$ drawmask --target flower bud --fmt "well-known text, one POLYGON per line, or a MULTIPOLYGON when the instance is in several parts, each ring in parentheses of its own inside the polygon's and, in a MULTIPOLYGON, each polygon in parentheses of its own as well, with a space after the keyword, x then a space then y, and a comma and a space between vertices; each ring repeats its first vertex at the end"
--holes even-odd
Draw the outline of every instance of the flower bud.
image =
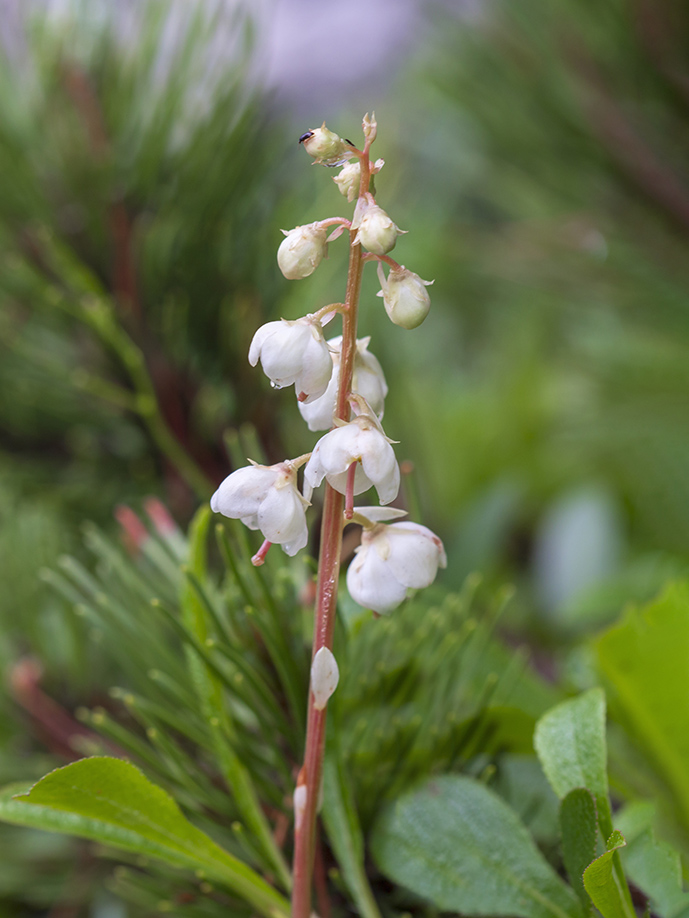
POLYGON ((361 174, 360 163, 356 161, 346 164, 338 175, 333 177, 333 181, 336 183, 341 194, 345 196, 350 203, 358 196, 361 174))
POLYGON ((289 231, 282 231, 286 238, 282 242, 278 249, 277 258, 278 264, 284 276, 288 279, 302 279, 311 275, 315 270, 327 252, 327 245, 326 241, 327 229, 316 222, 311 224, 297 227, 289 231))
POLYGON ((323 710, 336 688, 339 680, 339 671, 335 657, 327 647, 323 646, 317 652, 314 657, 311 668, 311 690, 314 696, 314 707, 318 710, 323 710))
POLYGON ((351 156, 351 143, 341 138, 336 134, 328 129, 324 121, 321 127, 308 131, 300 137, 299 141, 304 147, 308 154, 313 157, 315 163, 322 164, 333 167, 339 165, 351 156))
POLYGON ((378 255, 384 255, 395 247, 397 236, 406 231, 401 231, 382 208, 376 205, 372 195, 367 195, 365 199, 359 199, 353 222, 351 227, 358 230, 354 241, 362 245, 371 252, 378 255))
POLYGON ((393 323, 407 329, 412 329, 420 325, 426 317, 430 308, 430 297, 425 287, 431 285, 434 281, 424 281, 416 274, 408 270, 402 266, 391 269, 386 280, 382 264, 378 263, 378 274, 382 289, 377 295, 383 297, 386 310, 389 317, 393 323))

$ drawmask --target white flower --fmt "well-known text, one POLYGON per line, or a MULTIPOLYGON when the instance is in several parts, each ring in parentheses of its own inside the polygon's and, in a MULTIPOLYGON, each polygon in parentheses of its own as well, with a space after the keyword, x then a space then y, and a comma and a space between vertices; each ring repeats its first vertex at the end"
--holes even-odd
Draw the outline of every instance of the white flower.
POLYGON ((388 315, 392 322, 407 329, 413 329, 422 323, 428 314, 431 304, 430 297, 425 287, 431 285, 434 281, 424 281, 416 274, 401 266, 397 268, 391 268, 386 281, 382 264, 378 262, 378 274, 382 289, 377 295, 384 297, 384 304, 388 315))
POLYGON ((368 194, 363 198, 359 198, 352 223, 352 229, 357 229, 357 234, 353 242, 359 243, 371 252, 378 255, 383 255, 390 251, 395 245, 397 236, 405 231, 400 230, 383 209, 377 205, 372 195, 368 194))
POLYGON ((311 690, 314 696, 314 707, 318 710, 323 710, 336 688, 339 680, 339 671, 335 657, 327 647, 322 646, 314 656, 311 668, 311 690))
MULTIPOLYGON (((355 601, 364 607, 379 613, 388 613, 402 603, 409 588, 417 589, 429 586, 435 578, 438 567, 445 568, 447 563, 445 552, 441 540, 425 527, 415 523, 404 521, 388 525, 378 523, 362 533, 362 542, 347 572, 347 586, 350 594, 355 601)), ((355 515, 366 515, 365 508, 355 509, 355 515)))
POLYGON ((327 245, 326 241, 327 229, 316 222, 308 225, 298 226, 289 231, 281 230, 285 237, 278 249, 277 258, 278 264, 284 276, 288 279, 302 279, 311 275, 316 269, 327 252, 327 245))
POLYGON ((264 371, 276 389, 294 384, 298 397, 302 401, 308 401, 319 397, 325 392, 332 374, 332 361, 319 321, 309 315, 294 321, 282 320, 267 323, 259 328, 255 334, 249 350, 249 362, 254 367, 260 359, 264 371))
POLYGON ((361 413, 347 423, 336 421, 337 426, 318 441, 304 471, 305 483, 305 493, 309 499, 313 488, 319 486, 324 477, 335 490, 345 494, 349 467, 356 461, 353 495, 363 493, 372 486, 376 487, 381 504, 387 504, 394 500, 399 490, 400 472, 390 440, 386 437, 380 423, 361 396, 353 396, 361 413))
POLYGON ((308 543, 308 532, 305 509, 310 504, 299 492, 297 486, 297 471, 294 463, 287 461, 271 466, 264 466, 253 463, 232 473, 221 484, 211 499, 211 509, 233 519, 240 519, 249 529, 261 531, 265 539, 272 543, 279 544, 288 555, 293 556, 308 543))
MULTIPOLYGON (((388 389, 382 369, 378 360, 368 349, 370 337, 357 340, 357 349, 355 354, 352 384, 352 391, 364 397, 378 418, 382 421, 384 410, 384 402, 388 389)), ((339 369, 342 337, 338 336, 327 341, 333 363, 333 371, 330 382, 324 394, 318 398, 306 403, 298 402, 299 410, 311 431, 328 430, 333 426, 333 419, 335 411, 339 386, 339 369)))
POLYGON ((329 166, 337 166, 352 156, 351 143, 341 138, 327 128, 324 121, 322 126, 308 131, 301 136, 299 141, 304 147, 308 154, 314 158, 315 163, 323 164, 329 166))

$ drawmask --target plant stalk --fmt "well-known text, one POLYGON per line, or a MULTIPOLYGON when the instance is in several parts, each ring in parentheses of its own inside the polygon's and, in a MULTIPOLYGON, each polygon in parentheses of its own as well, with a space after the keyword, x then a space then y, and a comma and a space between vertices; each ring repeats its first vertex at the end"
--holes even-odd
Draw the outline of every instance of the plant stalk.
MULTIPOLYGON (((292 918, 311 918, 311 893, 316 833, 316 820, 324 757, 327 707, 322 710, 315 709, 313 693, 309 691, 305 756, 298 783, 306 785, 306 801, 303 812, 296 822, 293 870, 292 918)), ((326 483, 321 534, 312 657, 323 647, 332 650, 342 545, 344 496, 326 483)), ((354 242, 356 230, 350 230, 350 252, 343 322, 338 394, 335 417, 345 421, 350 419, 350 398, 356 348, 357 324, 363 265, 361 246, 354 242)), ((369 142, 359 154, 361 168, 360 197, 368 191, 370 181, 369 142)))

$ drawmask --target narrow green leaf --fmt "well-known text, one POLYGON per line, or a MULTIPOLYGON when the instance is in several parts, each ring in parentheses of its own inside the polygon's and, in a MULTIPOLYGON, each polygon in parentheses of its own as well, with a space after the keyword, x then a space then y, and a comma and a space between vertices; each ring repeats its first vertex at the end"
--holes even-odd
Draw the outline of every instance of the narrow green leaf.
POLYGON ((584 872, 583 877, 584 886, 595 906, 601 913, 604 918, 635 918, 635 911, 628 898, 626 888, 620 885, 614 863, 616 852, 626 845, 625 839, 619 831, 614 831, 608 840, 605 853, 591 863, 584 872))
POLYGON ((363 835, 354 803, 351 797, 351 791, 335 757, 335 750, 326 756, 323 773, 323 806, 322 815, 329 840, 345 883, 361 918, 380 918, 380 913, 372 893, 366 874, 364 863, 364 850, 363 835))
POLYGON ((586 912, 590 914, 591 900, 584 887, 583 878, 584 871, 594 858, 596 849, 597 821, 595 802, 591 792, 584 788, 576 788, 568 793, 562 800, 559 817, 562 842, 563 859, 571 885, 579 897, 586 912))
MULTIPOLYGON (((291 889, 291 874, 282 854, 273 837, 270 826, 263 811, 250 773, 240 759, 232 743, 234 728, 224 701, 221 683, 192 648, 188 648, 188 664, 202 707, 224 777, 233 794, 240 815, 255 836, 268 865, 275 871, 284 889, 291 889)), ((207 542, 211 513, 210 507, 202 507, 196 514, 190 527, 189 538, 190 553, 189 569, 199 583, 203 582, 207 573, 207 542)), ((207 610, 192 582, 187 578, 184 584, 181 598, 184 623, 202 646, 208 635, 210 622, 207 610)))
POLYGON ((374 828, 372 850, 378 866, 389 878, 431 901, 442 910, 480 915, 508 915, 514 918, 569 918, 582 915, 579 903, 571 889, 563 883, 543 857, 526 829, 508 805, 480 782, 466 776, 452 775, 431 780, 419 789, 403 796, 384 812, 374 828))
POLYGON ((208 878, 223 884, 269 918, 280 918, 289 914, 289 904, 249 867, 225 851, 184 817, 172 797, 148 780, 138 768, 125 761, 108 757, 94 757, 81 760, 51 772, 29 790, 15 786, 0 792, 0 819, 6 822, 74 835, 161 860, 174 866, 203 871, 208 878))
POLYGON ((685 827, 689 829, 689 679, 689 668, 686 664, 689 654, 689 584, 679 583, 670 586, 657 600, 645 607, 629 611, 620 624, 612 628, 600 637, 596 644, 601 671, 613 689, 611 696, 630 733, 642 746, 671 790, 675 807, 685 827))
POLYGON ((602 689, 594 688, 577 697, 558 704, 543 715, 536 725, 534 745, 545 774, 557 795, 562 799, 572 790, 585 787, 594 795, 602 834, 606 838, 613 832, 608 797, 606 740, 605 733, 605 696, 602 689))

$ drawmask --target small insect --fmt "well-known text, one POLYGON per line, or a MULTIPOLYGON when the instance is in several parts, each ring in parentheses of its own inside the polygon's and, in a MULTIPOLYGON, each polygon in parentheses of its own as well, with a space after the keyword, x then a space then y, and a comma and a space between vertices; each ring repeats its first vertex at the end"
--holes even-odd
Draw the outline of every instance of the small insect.
POLYGON ((300 137, 298 142, 301 144, 310 138, 314 136, 314 132, 312 131, 308 131, 303 134, 300 137))

